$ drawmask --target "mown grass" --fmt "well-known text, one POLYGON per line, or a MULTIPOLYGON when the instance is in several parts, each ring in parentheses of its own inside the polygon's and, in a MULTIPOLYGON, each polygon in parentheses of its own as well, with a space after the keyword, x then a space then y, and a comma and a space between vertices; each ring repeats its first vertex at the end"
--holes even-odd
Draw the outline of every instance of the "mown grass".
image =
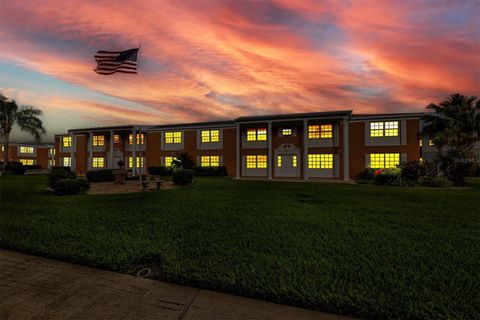
POLYGON ((479 189, 461 190, 442 190, 334 184, 274 182, 234 181, 222 179, 199 179, 194 187, 155 192, 123 195, 58 197, 45 193, 45 177, 33 176, 18 177, 0 176, 0 246, 78 263, 124 272, 132 272, 143 266, 153 267, 155 278, 164 280, 337 313, 380 319, 477 319, 480 312, 480 234, 479 189))

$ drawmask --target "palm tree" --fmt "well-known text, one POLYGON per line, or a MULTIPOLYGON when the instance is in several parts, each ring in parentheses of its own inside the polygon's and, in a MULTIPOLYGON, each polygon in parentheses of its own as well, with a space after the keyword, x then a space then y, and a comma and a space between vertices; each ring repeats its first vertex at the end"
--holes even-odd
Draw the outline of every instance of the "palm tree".
POLYGON ((42 113, 42 111, 32 106, 24 106, 18 107, 14 99, 8 99, 7 97, 0 93, 0 135, 3 139, 5 151, 3 165, 3 169, 5 172, 6 164, 9 158, 9 139, 12 128, 16 125, 23 131, 28 133, 34 137, 36 141, 40 141, 41 135, 47 131, 43 128, 43 124, 39 117, 42 113))
MULTIPOLYGON (((421 136, 428 137, 438 149, 438 156, 441 163, 447 168, 449 161, 452 165, 454 161, 458 170, 459 163, 467 163, 471 157, 473 148, 475 143, 479 139, 480 127, 480 100, 473 96, 468 97, 457 93, 450 96, 444 101, 437 105, 432 103, 425 108, 429 111, 422 118, 424 125, 421 136), (448 147, 445 155, 445 146, 448 147)), ((452 172, 444 172, 447 176, 463 184, 463 177, 459 177, 452 176, 452 172)))
POLYGON ((181 152, 176 154, 173 161, 173 165, 175 168, 186 169, 193 169, 195 165, 195 163, 192 157, 186 152, 181 152))

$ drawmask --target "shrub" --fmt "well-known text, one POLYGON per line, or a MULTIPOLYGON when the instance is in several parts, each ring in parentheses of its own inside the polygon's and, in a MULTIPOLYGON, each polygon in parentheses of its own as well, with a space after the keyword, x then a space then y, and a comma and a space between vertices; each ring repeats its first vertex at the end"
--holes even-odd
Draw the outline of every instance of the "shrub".
MULTIPOLYGON (((8 174, 15 175, 23 175, 27 169, 25 166, 23 166, 21 162, 13 161, 7 162, 7 163, 4 171, 8 174)), ((2 165, 3 167, 3 162, 2 165)))
POLYGON ((53 166, 50 168, 51 172, 64 171, 71 171, 71 167, 67 166, 53 166))
POLYGON ((217 167, 195 167, 194 172, 196 177, 197 176, 227 176, 227 170, 225 166, 221 166, 217 167))
POLYGON ((442 177, 430 177, 426 176, 421 178, 421 185, 425 187, 437 188, 441 188, 450 187, 452 184, 446 178, 442 177))
POLYGON ((407 161, 409 162, 405 162, 400 165, 401 172, 401 176, 402 178, 412 182, 418 182, 418 179, 421 174, 424 170, 422 169, 423 165, 418 161, 407 161))
POLYGON ((89 188, 89 183, 87 180, 83 179, 63 179, 56 181, 53 188, 54 190, 55 195, 71 195, 82 194, 86 192, 89 188))
POLYGON ((379 169, 375 171, 374 176, 373 183, 377 185, 387 185, 402 186, 407 184, 405 180, 401 177, 401 170, 398 168, 389 168, 387 169, 379 169))
POLYGON ((53 189, 57 181, 67 179, 76 179, 76 175, 74 172, 70 171, 70 167, 54 167, 48 177, 48 186, 53 189))
POLYGON ((186 152, 181 152, 176 154, 174 158, 173 163, 176 168, 185 169, 193 169, 195 166, 195 162, 193 158, 186 152))
POLYGON ((173 171, 172 167, 160 166, 155 166, 153 167, 148 167, 148 172, 150 175, 167 176, 171 176, 173 171))
POLYGON ((179 169, 181 170, 174 171, 173 174, 172 178, 173 182, 177 185, 182 185, 182 186, 191 184, 193 181, 194 175, 194 171, 190 169, 179 169))
POLYGON ((468 174, 469 177, 480 177, 480 164, 479 162, 475 162, 471 165, 469 173, 468 174))
POLYGON ((377 169, 369 168, 365 168, 364 171, 360 172, 357 176, 357 179, 364 180, 372 180, 374 177, 374 173, 376 170, 377 169))
POLYGON ((104 169, 100 170, 97 170, 87 171, 86 177, 89 182, 101 182, 114 181, 115 177, 113 173, 113 169, 104 169))

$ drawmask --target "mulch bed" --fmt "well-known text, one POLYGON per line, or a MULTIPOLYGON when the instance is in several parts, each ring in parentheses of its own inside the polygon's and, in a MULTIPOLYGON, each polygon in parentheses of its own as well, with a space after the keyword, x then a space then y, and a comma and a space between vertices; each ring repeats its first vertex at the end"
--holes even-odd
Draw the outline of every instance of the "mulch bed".
MULTIPOLYGON (((101 182, 91 183, 87 194, 95 195, 116 194, 123 194, 130 193, 143 192, 143 187, 139 181, 126 181, 125 185, 114 184, 114 182, 101 182)), ((172 189, 176 187, 173 182, 169 181, 162 181, 160 188, 160 190, 165 190, 172 189)), ((150 183, 149 188, 145 191, 156 191, 155 183, 150 183)))

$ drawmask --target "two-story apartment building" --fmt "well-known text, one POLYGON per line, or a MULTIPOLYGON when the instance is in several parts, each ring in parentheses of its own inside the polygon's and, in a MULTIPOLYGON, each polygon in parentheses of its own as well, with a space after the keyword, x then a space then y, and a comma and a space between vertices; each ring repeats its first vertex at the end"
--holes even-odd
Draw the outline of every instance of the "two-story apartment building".
POLYGON ((143 127, 133 125, 125 126, 69 130, 67 134, 55 136, 56 160, 59 165, 71 166, 78 174, 84 174, 89 170, 118 167, 118 161, 122 159, 133 174, 146 173, 146 168, 153 166, 170 166, 176 154, 180 152, 186 152, 192 156, 198 166, 208 167, 225 166, 229 176, 240 178, 271 179, 296 179, 311 180, 328 178, 348 181, 367 167, 378 168, 393 167, 404 161, 421 159, 419 113, 383 114, 353 114, 351 110, 340 111, 241 117, 233 120, 143 127))
MULTIPOLYGON (((9 145, 9 153, 7 161, 20 162, 25 165, 39 165, 41 169, 47 169, 55 165, 55 149, 53 144, 34 143, 24 142, 11 142, 9 145)), ((5 161, 6 152, 5 151, 5 147, 2 143, 0 151, 0 162, 5 161)))
POLYGON ((55 136, 56 162, 59 166, 66 166, 71 167, 78 175, 85 175, 87 171, 108 168, 118 168, 119 161, 124 161, 126 167, 131 168, 133 176, 140 173, 140 167, 146 173, 145 159, 146 149, 146 126, 128 125, 110 127, 78 129, 68 130, 68 134, 58 135, 55 136))

